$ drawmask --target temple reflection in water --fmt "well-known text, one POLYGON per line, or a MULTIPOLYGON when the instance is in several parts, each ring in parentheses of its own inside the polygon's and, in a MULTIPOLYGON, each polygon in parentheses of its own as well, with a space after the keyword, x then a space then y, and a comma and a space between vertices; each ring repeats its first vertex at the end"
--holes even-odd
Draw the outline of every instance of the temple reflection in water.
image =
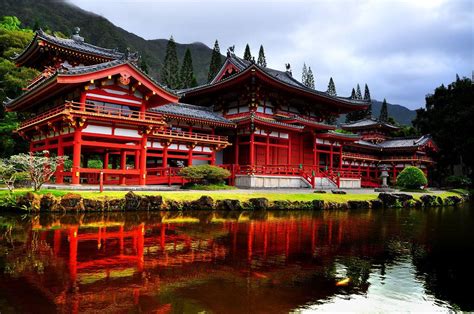
MULTIPOLYGON (((263 312, 287 312, 325 303, 340 295, 365 295, 372 284, 370 278, 381 276, 402 257, 430 255, 431 248, 426 231, 429 220, 421 213, 405 216, 414 224, 408 228, 395 214, 387 218, 367 210, 355 213, 342 212, 294 213, 255 213, 249 214, 227 213, 198 213, 194 214, 164 213, 41 216, 24 219, 17 217, 4 218, 1 246, 5 251, 1 257, 5 269, 1 286, 3 296, 10 304, 22 298, 22 293, 35 292, 36 302, 18 305, 18 311, 53 310, 61 312, 88 312, 102 310, 118 312, 131 311, 158 312, 193 312, 204 311, 220 313, 263 312)), ((409 265, 414 268, 410 257, 409 265)))

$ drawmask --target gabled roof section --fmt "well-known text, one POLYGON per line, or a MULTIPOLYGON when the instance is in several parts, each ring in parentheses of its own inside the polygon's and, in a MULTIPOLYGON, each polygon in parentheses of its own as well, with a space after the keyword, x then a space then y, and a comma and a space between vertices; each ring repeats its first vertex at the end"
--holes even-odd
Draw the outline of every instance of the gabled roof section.
POLYGON ((216 76, 210 83, 186 90, 179 91, 179 95, 188 96, 210 90, 219 86, 225 86, 230 82, 238 79, 250 73, 255 72, 263 79, 291 90, 295 92, 302 93, 307 96, 313 97, 342 106, 347 109, 356 110, 366 109, 369 103, 365 100, 359 100, 342 97, 332 96, 325 92, 315 90, 306 86, 291 76, 291 71, 281 71, 265 67, 259 67, 256 63, 239 58, 232 53, 228 53, 227 57, 221 69, 216 76), (226 71, 231 67, 238 70, 231 75, 225 77, 226 71))
POLYGON ((164 116, 178 119, 189 118, 192 120, 199 121, 205 124, 215 125, 229 127, 236 127, 235 123, 225 118, 221 115, 213 111, 212 107, 206 107, 198 106, 182 103, 170 103, 150 109, 152 111, 160 113, 164 116))
POLYGON ((15 99, 3 102, 8 111, 13 111, 26 105, 30 106, 33 105, 32 100, 37 100, 48 96, 48 92, 54 91, 58 91, 63 87, 69 85, 80 84, 99 79, 113 75, 119 74, 125 77, 132 77, 136 79, 153 93, 152 95, 157 95, 162 98, 164 102, 178 102, 178 96, 171 90, 163 86, 139 69, 134 63, 124 60, 113 60, 113 61, 86 66, 70 67, 65 67, 58 69, 51 75, 35 85, 31 88, 15 99))
MULTIPOLYGON (((83 58, 89 59, 95 63, 101 63, 118 59, 124 59, 127 54, 119 52, 117 49, 109 49, 100 47, 84 42, 84 40, 79 34, 77 29, 76 32, 71 38, 62 38, 46 34, 41 28, 36 33, 33 39, 25 49, 13 59, 18 66, 27 66, 34 67, 36 62, 34 61, 46 50, 52 49, 64 54, 71 53, 79 54, 83 58)), ((138 54, 134 54, 134 57, 138 58, 138 54)))
POLYGON ((359 120, 352 123, 341 124, 341 128, 344 129, 360 129, 379 128, 383 128, 391 130, 396 130, 400 129, 399 127, 376 119, 370 118, 364 118, 366 119, 359 120))
POLYGON ((377 143, 368 142, 363 140, 356 141, 355 144, 366 147, 370 148, 374 148, 379 150, 394 149, 405 149, 412 150, 426 145, 430 145, 434 150, 437 150, 437 147, 433 141, 430 135, 424 135, 418 138, 396 138, 377 143))

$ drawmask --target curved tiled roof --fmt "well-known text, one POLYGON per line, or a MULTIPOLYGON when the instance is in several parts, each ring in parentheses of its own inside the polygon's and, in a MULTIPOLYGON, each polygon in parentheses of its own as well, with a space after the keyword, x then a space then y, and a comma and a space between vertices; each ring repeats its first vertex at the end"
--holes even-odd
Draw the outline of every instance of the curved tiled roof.
POLYGON ((350 123, 342 124, 341 127, 344 128, 350 129, 363 128, 377 126, 382 126, 387 128, 394 129, 395 130, 400 128, 397 126, 371 118, 365 118, 367 119, 363 119, 350 123))
POLYGON ((170 103, 164 105, 149 109, 149 110, 163 114, 163 115, 180 116, 188 117, 210 122, 213 122, 221 124, 225 124, 234 126, 235 124, 231 121, 225 118, 219 114, 213 111, 212 108, 193 105, 182 103, 170 103))
POLYGON ((174 90, 172 90, 161 84, 152 78, 133 63, 127 60, 115 60, 107 62, 85 66, 69 67, 65 67, 58 69, 50 76, 37 83, 33 87, 26 91, 15 99, 7 99, 7 101, 4 101, 4 105, 8 108, 17 100, 37 90, 41 87, 45 85, 55 79, 56 77, 64 75, 64 76, 79 75, 91 73, 102 70, 108 69, 126 64, 132 67, 136 70, 142 75, 148 78, 152 83, 166 91, 171 94, 176 95, 174 90))
POLYGON ((395 138, 383 141, 377 144, 362 140, 356 141, 355 144, 356 144, 373 148, 384 149, 410 148, 416 148, 424 145, 431 140, 431 136, 428 135, 424 135, 418 138, 395 138))
POLYGON ((63 48, 72 50, 83 53, 101 57, 113 60, 118 59, 124 58, 125 54, 120 52, 116 49, 109 49, 100 47, 87 43, 82 40, 80 36, 74 34, 73 38, 62 38, 46 34, 42 29, 37 31, 35 36, 28 46, 19 54, 12 60, 17 60, 21 58, 38 40, 43 40, 51 44, 56 45, 63 48))
POLYGON ((229 54, 226 60, 237 68, 239 72, 224 79, 218 82, 214 81, 217 77, 210 83, 184 90, 178 91, 178 94, 186 95, 186 93, 205 88, 228 80, 239 75, 241 73, 245 72, 248 68, 254 67, 260 70, 265 74, 270 77, 277 80, 282 83, 291 87, 329 99, 341 101, 348 104, 359 105, 368 105, 367 100, 359 100, 346 97, 331 96, 326 92, 316 90, 308 87, 297 80, 287 71, 282 71, 256 65, 256 63, 245 60, 238 57, 233 54, 229 54))

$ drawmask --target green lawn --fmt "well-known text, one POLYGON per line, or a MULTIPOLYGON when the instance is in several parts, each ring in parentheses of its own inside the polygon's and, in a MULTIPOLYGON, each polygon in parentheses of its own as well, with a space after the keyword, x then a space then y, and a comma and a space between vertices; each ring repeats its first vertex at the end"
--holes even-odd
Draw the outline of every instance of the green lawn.
MULTIPOLYGON (((346 202, 350 200, 362 200, 369 201, 377 198, 378 193, 359 194, 353 193, 344 194, 344 195, 328 193, 323 194, 317 193, 310 193, 286 192, 278 193, 261 191, 257 192, 251 192, 237 190, 233 191, 155 191, 145 192, 139 191, 134 193, 141 195, 162 195, 165 200, 188 201, 195 200, 206 194, 216 200, 227 199, 236 199, 241 201, 245 201, 251 198, 255 198, 262 197, 266 198, 270 201, 302 201, 323 200, 329 202, 346 202)), ((54 190, 42 190, 38 193, 43 194, 50 193, 56 196, 61 196, 70 193, 80 194, 85 198, 95 199, 100 198, 123 198, 128 191, 105 191, 102 193, 94 191, 78 191, 54 190)), ((459 193, 449 192, 444 192, 437 194, 430 194, 445 198, 449 196, 459 196, 459 193)), ((15 195, 20 195, 26 193, 28 189, 19 189, 14 192, 15 195)), ((414 199, 418 199, 425 193, 413 193, 414 199)), ((8 191, 1 190, 0 197, 6 196, 8 191)))

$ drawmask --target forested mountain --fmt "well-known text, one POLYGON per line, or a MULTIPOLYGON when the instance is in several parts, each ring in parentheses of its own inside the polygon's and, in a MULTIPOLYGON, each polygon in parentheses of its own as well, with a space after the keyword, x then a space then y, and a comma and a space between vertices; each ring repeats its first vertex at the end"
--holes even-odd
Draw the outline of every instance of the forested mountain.
MULTIPOLYGON (((115 25, 103 17, 86 11, 67 2, 55 0, 0 0, 0 16, 9 15, 16 16, 22 21, 23 25, 32 28, 39 27, 61 32, 68 37, 76 26, 81 27, 81 36, 89 43, 108 48, 117 48, 123 52, 128 46, 132 51, 138 51, 146 62, 151 75, 157 77, 162 66, 166 49, 167 39, 146 40, 115 25)), ((176 43, 178 60, 182 62, 185 52, 188 47, 191 51, 196 78, 199 84, 207 82, 207 78, 212 50, 203 43, 182 44, 176 43)))
MULTIPOLYGON (((133 51, 138 51, 147 64, 150 74, 160 80, 159 74, 163 65, 168 39, 146 40, 115 25, 103 17, 86 11, 62 0, 0 0, 1 10, 0 15, 12 15, 17 17, 22 21, 23 25, 33 29, 37 27, 54 31, 58 31, 69 37, 74 27, 80 26, 82 35, 88 43, 108 48, 117 48, 122 52, 128 47, 133 51)), ((191 51, 194 70, 198 84, 202 84, 207 82, 208 73, 212 50, 205 44, 197 42, 189 44, 176 43, 177 53, 180 64, 188 47, 191 51)), ((399 105, 388 104, 388 114, 401 124, 409 126, 416 115, 415 111, 411 110, 399 105)), ((378 117, 382 102, 373 100, 373 116, 378 117)), ((344 116, 339 121, 344 121, 344 116)))

